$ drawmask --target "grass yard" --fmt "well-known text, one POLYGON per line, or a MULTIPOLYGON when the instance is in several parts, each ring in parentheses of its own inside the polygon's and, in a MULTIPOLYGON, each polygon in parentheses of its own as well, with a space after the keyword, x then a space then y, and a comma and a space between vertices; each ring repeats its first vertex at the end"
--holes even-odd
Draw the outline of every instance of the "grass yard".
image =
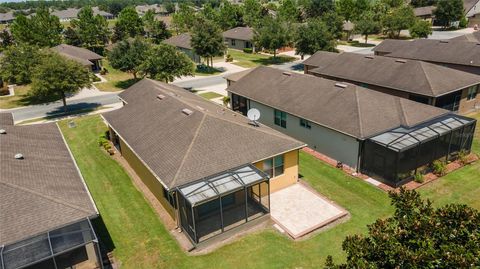
POLYGON ((0 109, 8 109, 18 107, 23 105, 25 99, 28 98, 28 94, 30 90, 30 86, 28 85, 21 85, 23 86, 19 86, 15 87, 14 92, 15 90, 15 94, 14 96, 6 97, 0 97, 0 109))
POLYGON ((297 58, 287 56, 279 55, 275 58, 272 56, 256 53, 244 53, 243 51, 230 49, 229 48, 228 52, 232 57, 235 62, 233 64, 237 65, 242 67, 249 68, 255 67, 259 65, 265 65, 280 64, 293 61, 297 58))
POLYGON ((113 92, 120 91, 127 88, 135 83, 137 80, 134 79, 132 74, 127 73, 113 68, 109 65, 108 59, 102 59, 102 66, 108 70, 107 74, 102 76, 108 81, 106 82, 94 84, 98 89, 102 91, 113 92))
POLYGON ((204 98, 209 100, 222 97, 224 96, 215 92, 202 92, 204 93, 200 93, 199 95, 204 98))
MULTIPOLYGON (((300 172, 304 179, 322 194, 348 210, 351 215, 351 219, 328 230, 318 234, 307 240, 295 242, 270 229, 243 237, 239 240, 208 254, 200 256, 190 256, 183 253, 139 191, 136 190, 127 174, 118 164, 99 148, 97 141, 99 136, 106 131, 106 127, 99 116, 89 116, 75 119, 77 127, 70 129, 65 121, 60 122, 60 126, 80 168, 95 201, 113 243, 106 246, 114 248, 114 255, 123 268, 303 268, 322 267, 328 254, 338 261, 346 258, 340 246, 346 235, 366 232, 366 226, 378 218, 387 217, 393 212, 387 194, 363 181, 353 178, 333 168, 302 152, 300 156, 300 172)), ((467 202, 480 209, 477 200, 480 183, 478 179, 480 163, 476 163, 435 182, 422 190, 425 196, 433 199, 438 205, 450 200, 467 202), (445 198, 445 194, 452 194, 453 198, 445 198)), ((109 242, 106 231, 100 230, 99 234, 103 242, 109 242)), ((476 146, 477 151, 479 143, 477 139, 476 146)))

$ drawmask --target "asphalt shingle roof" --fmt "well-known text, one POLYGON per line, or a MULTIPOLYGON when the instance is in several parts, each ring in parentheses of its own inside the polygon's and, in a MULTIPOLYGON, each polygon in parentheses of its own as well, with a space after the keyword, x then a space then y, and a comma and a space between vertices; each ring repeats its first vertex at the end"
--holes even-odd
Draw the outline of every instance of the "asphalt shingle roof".
POLYGON ((121 109, 106 113, 102 116, 166 187, 172 188, 196 181, 202 178, 246 164, 255 162, 275 155, 302 147, 304 144, 266 126, 254 127, 250 125, 247 118, 175 86, 148 79, 144 79, 123 92, 119 96, 128 103, 121 109), (182 112, 183 108, 193 112, 190 116, 182 112), (162 101, 156 96, 164 95, 162 101))
POLYGON ((321 67, 309 70, 310 73, 330 77, 334 79, 341 79, 356 82, 370 84, 425 96, 437 97, 451 92, 457 90, 466 88, 480 83, 480 76, 435 64, 416 60, 406 60, 380 56, 366 56, 354 53, 345 53, 337 54, 334 60, 331 54, 319 51, 314 55, 317 62, 321 67))
MULTIPOLYGON (((71 155, 56 124, 41 124, 26 126, 15 126, 0 120, 0 129, 5 129, 7 134, 0 134, 0 245, 12 243, 86 218, 96 216, 97 212, 71 155), (20 152, 25 158, 20 160, 13 157, 20 152)), ((4 114, 0 114, 0 119, 8 118, 4 114)))
POLYGON ((192 49, 191 42, 191 35, 187 33, 183 33, 172 37, 163 41, 164 43, 177 47, 191 50, 192 49))
POLYGON ((360 139, 364 139, 376 134, 401 126, 410 127, 449 113, 449 111, 371 90, 348 83, 342 83, 309 75, 286 72, 274 68, 264 67, 257 68, 227 88, 227 91, 240 95, 252 100, 311 121, 323 126, 360 139))
POLYGON ((70 45, 65 44, 61 44, 59 45, 54 47, 51 49, 62 55, 68 58, 76 61, 83 65, 93 65, 92 61, 102 59, 103 57, 94 52, 87 49, 70 45))
POLYGON ((236 39, 239 40, 250 41, 252 40, 254 36, 254 32, 252 28, 248 27, 235 27, 237 28, 230 29, 224 32, 223 34, 224 38, 236 39))

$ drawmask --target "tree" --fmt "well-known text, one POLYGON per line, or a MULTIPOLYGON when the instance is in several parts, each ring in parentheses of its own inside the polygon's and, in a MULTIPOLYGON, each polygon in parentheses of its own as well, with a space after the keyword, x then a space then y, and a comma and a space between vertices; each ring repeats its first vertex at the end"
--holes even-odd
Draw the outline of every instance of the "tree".
POLYGON ((463 14, 463 0, 438 0, 436 8, 434 13, 436 20, 440 23, 445 27, 450 27, 453 22, 458 21, 462 18, 463 14))
POLYGON ((346 21, 352 21, 356 19, 355 14, 357 13, 356 8, 356 0, 338 0, 337 2, 336 0, 336 5, 337 13, 345 18, 346 21))
POLYGON ((331 33, 329 32, 328 28, 323 20, 317 18, 311 19, 305 24, 300 26, 297 30, 295 38, 295 42, 296 54, 301 55, 303 60, 304 55, 312 55, 318 51, 336 51, 336 43, 335 39, 331 33))
POLYGON ((25 43, 42 47, 50 47, 55 46, 61 43, 61 35, 63 27, 60 23, 59 18, 50 14, 50 11, 46 8, 39 8, 34 15, 29 18, 23 15, 17 16, 11 26, 11 31, 16 42, 25 43))
POLYGON ((8 30, 4 29, 5 30, 0 31, 0 51, 1 51, 6 48, 14 44, 14 40, 12 35, 11 34, 8 30))
POLYGON ((125 72, 131 73, 136 80, 138 71, 139 72, 141 64, 143 63, 146 58, 151 45, 140 37, 138 37, 132 40, 125 40, 118 42, 110 52, 108 56, 110 64, 113 68, 118 69, 125 72))
POLYGON ((346 264, 334 265, 332 257, 328 258, 325 268, 333 269, 338 268, 475 268, 480 267, 480 239, 479 235, 480 219, 480 214, 477 210, 465 205, 449 204, 435 209, 430 200, 422 200, 418 192, 401 189, 399 193, 391 192, 390 194, 395 211, 392 217, 385 219, 379 219, 374 223, 368 226, 368 235, 351 235, 345 239, 342 246, 347 255, 346 264))
POLYGON ((177 34, 178 33, 191 31, 189 30, 195 25, 196 21, 196 15, 193 8, 189 5, 185 3, 181 3, 179 6, 179 10, 177 12, 173 14, 172 19, 172 23, 176 29, 177 34))
POLYGON ((164 6, 166 11, 170 14, 175 12, 175 5, 172 1, 168 0, 164 0, 163 3, 164 6))
POLYGON ((223 4, 219 9, 217 19, 217 24, 224 30, 232 29, 232 28, 243 25, 243 16, 242 9, 240 5, 235 5, 227 1, 223 3, 223 4))
POLYGON ((143 34, 144 32, 142 19, 139 17, 134 7, 125 7, 120 13, 117 19, 114 29, 114 34, 113 39, 116 41, 123 40, 129 37, 135 37, 143 34))
POLYGON ((254 42, 258 48, 264 48, 273 51, 274 58, 276 58, 276 50, 289 44, 291 38, 289 29, 286 25, 281 19, 277 18, 266 17, 262 22, 261 27, 256 30, 254 36, 254 42))
POLYGON ((392 9, 391 11, 386 14, 383 20, 383 26, 391 38, 399 38, 400 36, 401 30, 408 29, 414 25, 416 18, 413 11, 413 8, 409 6, 403 6, 401 7, 392 9))
POLYGON ((297 7, 297 4, 295 0, 283 0, 280 5, 278 9, 278 13, 281 18, 286 21, 292 23, 299 22, 301 16, 300 11, 297 7))
POLYGON ((64 32, 64 40, 66 44, 76 46, 80 46, 82 45, 82 41, 79 36, 77 32, 71 27, 69 26, 64 32))
POLYGON ((173 46, 166 44, 155 45, 149 52, 140 69, 143 75, 166 82, 166 83, 171 82, 176 78, 183 76, 191 76, 194 72, 194 64, 187 55, 179 51, 173 46))
POLYGON ((328 31, 333 35, 333 37, 338 39, 342 37, 343 31, 343 26, 345 19, 337 14, 336 12, 325 12, 321 18, 324 22, 327 27, 328 31))
POLYGON ((223 55, 225 50, 225 46, 221 29, 213 22, 205 19, 200 19, 195 26, 192 33, 191 42, 192 47, 197 54, 207 59, 207 65, 213 66, 213 57, 223 55))
POLYGON ((324 13, 329 12, 334 12, 335 10, 335 5, 334 0, 307 0, 305 4, 305 12, 307 16, 307 17, 312 18, 317 17, 321 17, 324 13))
POLYGON ((171 37, 171 35, 167 28, 166 24, 162 21, 157 20, 155 19, 155 15, 152 10, 148 10, 143 17, 144 26, 146 37, 153 42, 153 43, 158 44, 162 41, 170 37, 171 37))
POLYGON ((379 1, 382 2, 386 5, 391 8, 397 8, 405 5, 406 1, 404 0, 383 0, 379 1))
POLYGON ((252 27, 256 27, 261 20, 263 16, 263 8, 260 2, 256 0, 245 0, 243 3, 243 20, 246 25, 252 27))
POLYGON ((436 5, 437 1, 438 0, 411 0, 410 4, 414 7, 418 7, 431 6, 436 5))
POLYGON ((77 16, 79 18, 71 21, 72 28, 76 33, 81 43, 80 45, 89 49, 96 51, 103 51, 103 48, 109 39, 109 32, 108 23, 105 18, 99 15, 95 16, 91 7, 88 6, 81 9, 77 16))
POLYGON ((373 19, 374 16, 372 12, 368 12, 364 14, 363 14, 361 18, 354 23, 355 24, 354 28, 354 32, 363 35, 365 38, 365 45, 368 41, 368 35, 375 34, 379 33, 381 30, 381 25, 379 21, 373 19))
POLYGON ((0 59, 0 75, 3 80, 13 84, 27 84, 31 82, 31 78, 33 71, 40 62, 40 56, 38 48, 24 43, 15 46, 11 46, 7 48, 3 51, 3 55, 0 59))
POLYGON ((32 78, 32 86, 31 95, 39 99, 54 99, 63 101, 63 107, 65 112, 67 111, 66 96, 77 92, 85 87, 90 87, 91 83, 89 70, 77 62, 66 58, 56 53, 48 53, 42 57, 41 63, 35 68, 32 78))
POLYGON ((429 35, 432 34, 431 23, 427 21, 421 20, 416 20, 416 21, 413 26, 409 28, 410 36, 413 38, 428 38, 429 35))

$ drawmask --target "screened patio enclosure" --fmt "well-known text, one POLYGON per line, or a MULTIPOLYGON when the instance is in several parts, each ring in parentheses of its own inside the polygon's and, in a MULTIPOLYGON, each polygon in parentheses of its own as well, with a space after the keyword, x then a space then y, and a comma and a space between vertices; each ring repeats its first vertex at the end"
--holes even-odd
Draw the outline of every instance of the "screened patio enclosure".
POLYGON ((177 188, 178 205, 180 225, 191 241, 196 244, 258 218, 270 212, 270 199, 269 176, 252 165, 248 164, 241 167, 220 173, 221 174, 211 176, 181 187, 177 188))
POLYGON ((89 219, 85 219, 75 223, 50 231, 10 244, 4 246, 0 246, 0 269, 17 269, 21 268, 30 269, 46 269, 73 268, 80 266, 79 268, 104 268, 99 258, 100 254, 98 241, 89 219))
POLYGON ((369 175, 395 187, 396 187, 412 179, 417 171, 422 172, 428 170, 430 164, 436 160, 442 160, 446 161, 455 159, 462 150, 469 153, 471 148, 476 124, 476 120, 458 115, 451 114, 421 125, 415 128, 408 129, 402 127, 380 134, 365 141, 362 149, 360 169, 362 173, 369 175))

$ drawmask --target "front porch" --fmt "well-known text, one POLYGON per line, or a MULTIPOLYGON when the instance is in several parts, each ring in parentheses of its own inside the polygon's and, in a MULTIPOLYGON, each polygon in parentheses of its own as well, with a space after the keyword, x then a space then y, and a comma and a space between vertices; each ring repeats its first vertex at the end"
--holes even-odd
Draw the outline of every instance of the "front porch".
POLYGON ((250 164, 231 171, 227 171, 215 176, 210 177, 185 186, 178 189, 178 210, 180 226, 193 244, 197 244, 266 215, 270 213, 270 193, 269 180, 268 176, 250 164))

